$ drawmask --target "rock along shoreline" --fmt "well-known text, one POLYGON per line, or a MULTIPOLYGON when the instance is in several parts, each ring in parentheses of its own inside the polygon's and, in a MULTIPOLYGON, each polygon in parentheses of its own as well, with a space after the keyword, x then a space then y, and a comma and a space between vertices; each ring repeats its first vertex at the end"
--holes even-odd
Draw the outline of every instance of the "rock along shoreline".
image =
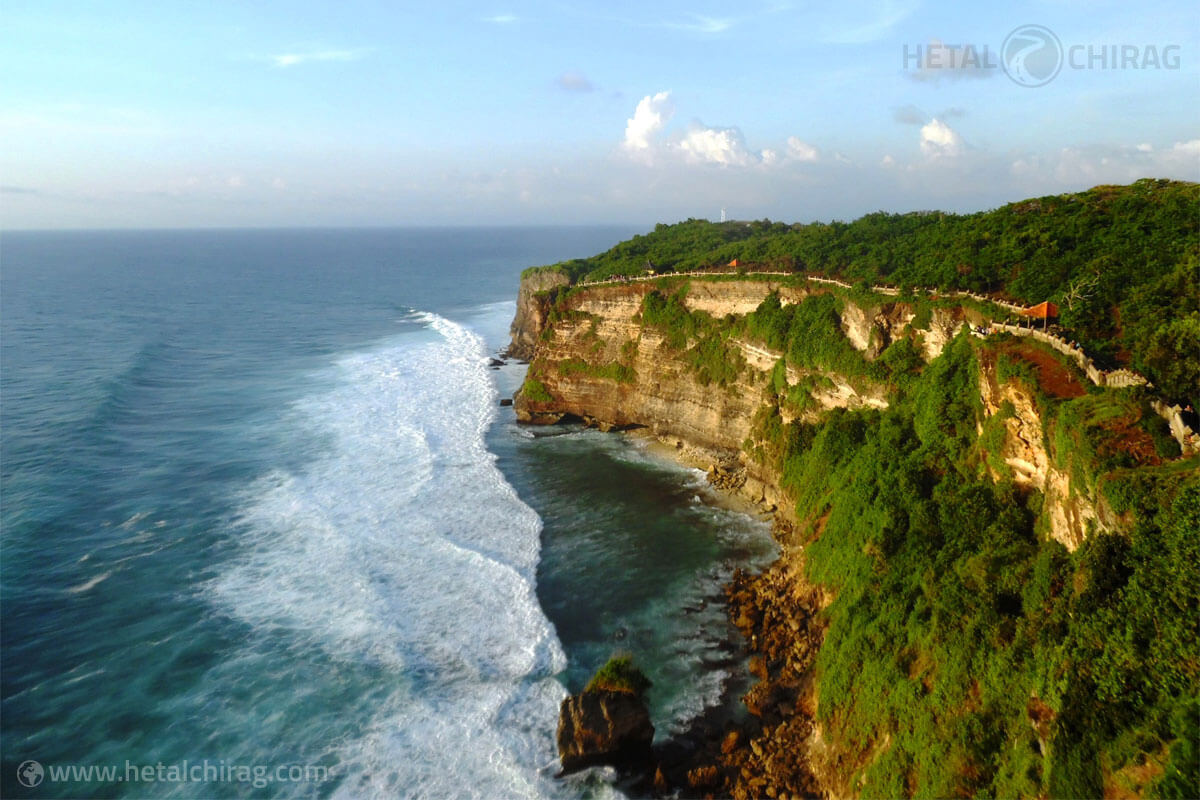
POLYGON ((736 670, 746 663, 749 676, 732 676, 724 682, 720 700, 693 719, 686 729, 654 747, 653 761, 626 771, 622 788, 634 796, 708 798, 817 798, 825 796, 807 753, 815 740, 815 688, 810 671, 825 632, 818 615, 825 602, 821 591, 803 580, 802 547, 796 542, 791 523, 780 511, 742 493, 737 473, 708 452, 677 439, 663 439, 640 429, 620 433, 645 444, 652 453, 685 466, 705 470, 717 497, 705 500, 718 506, 770 520, 772 535, 780 549, 779 557, 763 571, 755 574, 739 568, 722 590, 726 611, 737 632, 722 644, 729 657, 726 665, 736 670), (738 714, 737 704, 744 704, 747 715, 738 714))

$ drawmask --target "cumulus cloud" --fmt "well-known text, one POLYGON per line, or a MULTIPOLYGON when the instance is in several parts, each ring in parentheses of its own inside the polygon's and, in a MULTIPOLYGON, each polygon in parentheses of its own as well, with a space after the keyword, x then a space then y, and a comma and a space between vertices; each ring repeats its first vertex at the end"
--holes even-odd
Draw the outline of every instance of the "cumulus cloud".
POLYGON ((794 136, 790 136, 787 141, 787 154, 789 159, 793 161, 806 162, 812 162, 817 160, 819 156, 817 149, 811 145, 794 136))
POLYGON ((749 148, 741 130, 735 126, 723 127, 709 126, 695 120, 682 132, 666 130, 674 112, 669 91, 643 97, 637 104, 632 117, 628 118, 621 147, 626 154, 643 163, 697 165, 710 165, 742 168, 755 166, 782 169, 792 164, 819 161, 820 154, 817 148, 794 136, 788 138, 783 148, 749 148))
POLYGON ((589 79, 581 72, 572 70, 564 73, 557 78, 556 83, 559 88, 571 92, 586 93, 594 91, 595 87, 589 79))
POLYGON ((751 154, 746 147, 741 132, 735 128, 710 128, 695 124, 686 134, 678 146, 690 163, 705 163, 729 166, 745 166, 759 159, 751 154))
POLYGON ((669 90, 652 95, 646 95, 638 104, 632 117, 627 120, 623 145, 627 151, 645 153, 650 150, 657 134, 663 130, 673 114, 669 90))
POLYGON ((518 21, 518 17, 510 13, 504 13, 486 17, 484 17, 482 21, 503 25, 512 24, 518 21))
POLYGON ((920 128, 920 150, 926 156, 932 158, 947 158, 957 156, 962 152, 964 144, 961 136, 948 125, 939 119, 935 118, 920 128))

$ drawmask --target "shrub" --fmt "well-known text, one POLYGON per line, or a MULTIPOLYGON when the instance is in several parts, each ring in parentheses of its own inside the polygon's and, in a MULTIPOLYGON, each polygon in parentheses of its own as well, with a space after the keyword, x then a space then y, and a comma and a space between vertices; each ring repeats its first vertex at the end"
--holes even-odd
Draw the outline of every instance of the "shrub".
POLYGON ((635 664, 632 655, 627 653, 619 653, 612 656, 594 675, 585 687, 585 692, 596 691, 612 691, 629 693, 641 697, 651 687, 651 682, 635 664))
POLYGON ((533 402, 544 403, 552 402, 554 398, 542 383, 535 378, 527 377, 520 391, 525 398, 533 402))

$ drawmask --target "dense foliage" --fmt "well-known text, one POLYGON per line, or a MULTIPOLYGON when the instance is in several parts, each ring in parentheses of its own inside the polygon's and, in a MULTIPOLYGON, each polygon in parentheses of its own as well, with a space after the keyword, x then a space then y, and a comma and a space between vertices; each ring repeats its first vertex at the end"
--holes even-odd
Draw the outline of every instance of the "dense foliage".
POLYGON ((651 685, 651 681, 634 662, 632 656, 627 653, 619 653, 614 655, 595 673, 586 686, 584 691, 613 691, 630 693, 642 697, 651 685))
MULTIPOLYGON (((639 322, 657 333, 702 385, 744 392, 741 339, 781 354, 767 380, 746 453, 773 469, 796 506, 808 575, 833 595, 817 666, 818 716, 852 791, 865 797, 1200 797, 1200 457, 1180 458, 1180 446, 1149 402, 1156 395, 1200 405, 1200 185, 1143 180, 1134 185, 1033 200, 978 214, 873 214, 849 224, 711 223, 694 220, 662 227, 594 258, 557 265, 575 278, 721 267, 736 258, 747 269, 820 273, 850 280, 856 288, 821 291, 786 306, 774 292, 752 313, 718 319, 687 307, 688 278, 662 277, 643 298, 639 322), (1061 304, 1063 326, 1092 353, 1131 365, 1155 382, 1154 390, 1095 388, 1072 361, 1025 337, 960 335, 927 365, 917 335, 944 299, 902 296, 915 314, 907 331, 872 358, 852 347, 840 324, 848 300, 865 309, 884 301, 868 291, 872 282, 967 289, 1061 304), (1105 518, 1073 553, 1052 537, 1049 503, 1038 490, 1017 486, 1004 453, 1018 409, 1007 399, 989 417, 982 404, 980 380, 985 374, 1024 392, 1024 414, 1036 413, 1049 466, 1069 479, 1069 494, 1088 498, 1105 518), (889 396, 887 409, 822 412, 815 396, 834 379, 889 396)), ((633 379, 630 368, 575 360, 560 362, 557 368, 612 380, 633 379)), ((598 672, 593 685, 633 686, 632 663, 618 657, 598 672)), ((552 315, 572 313, 566 288, 556 295, 552 315)), ((523 391, 533 399, 549 399, 544 386, 531 378, 523 391)))
POLYGON ((1027 200, 989 211, 963 215, 931 212, 901 214, 873 213, 854 221, 789 225, 771 221, 714 223, 693 219, 637 236, 601 254, 547 267, 566 272, 575 280, 642 274, 645 270, 682 271, 725 267, 736 258, 744 269, 806 272, 859 281, 993 293, 1031 304, 1051 299, 1062 307, 1062 324, 1088 351, 1109 366, 1125 361, 1155 382, 1167 397, 1200 405, 1200 367, 1195 356, 1200 334, 1200 184, 1145 179, 1128 186, 1100 186, 1085 192, 1027 200))
MULTIPOLYGON (((988 446, 998 425, 980 435, 979 361, 992 346, 962 334, 920 373, 907 369, 887 411, 833 411, 817 424, 783 423, 777 410, 787 399, 778 392, 757 419, 751 453, 776 467, 804 522, 809 574, 837 595, 827 612, 829 627, 818 661, 819 714, 826 730, 862 777, 862 797, 1028 796, 1099 797, 1106 788, 1171 797, 1200 796, 1196 735, 1200 693, 1200 482, 1197 459, 1151 465, 1122 458, 1108 438, 1114 429, 1136 431, 1143 404, 1133 392, 1098 392, 1072 399, 1038 398, 1056 462, 1066 470, 1087 463, 1086 483, 1108 486, 1116 509, 1132 516, 1127 535, 1094 534, 1074 553, 1040 533, 1042 497, 988 477, 988 446), (1118 417, 1133 427, 1113 428, 1118 417)), ((783 340, 770 323, 760 333, 778 345, 783 340)), ((763 303, 768 321, 778 313, 773 303, 763 303)), ((1014 366, 1007 378, 1022 379, 1014 366)))

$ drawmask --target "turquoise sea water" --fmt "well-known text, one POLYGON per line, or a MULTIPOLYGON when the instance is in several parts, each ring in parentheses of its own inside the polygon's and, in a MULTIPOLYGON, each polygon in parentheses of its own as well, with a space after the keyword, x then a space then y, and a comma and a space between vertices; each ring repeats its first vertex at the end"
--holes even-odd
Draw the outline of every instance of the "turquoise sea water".
POLYGON ((504 345, 521 267, 603 250, 632 231, 590 229, 69 233, 5 234, 0 243, 0 446, 2 537, 0 545, 2 794, 6 797, 395 797, 571 797, 606 793, 604 773, 555 780, 553 734, 559 701, 616 648, 637 652, 657 683, 650 698, 661 736, 678 728, 718 696, 729 661, 721 643, 729 631, 714 598, 732 566, 769 559, 772 548, 762 523, 706 505, 701 475, 663 462, 623 437, 569 428, 530 430, 516 425, 497 400, 520 384, 520 365, 490 370, 486 358, 504 345), (17 767, 31 759, 44 771, 40 786, 24 786, 17 767), (112 773, 61 777, 63 767, 116 768, 112 773))

